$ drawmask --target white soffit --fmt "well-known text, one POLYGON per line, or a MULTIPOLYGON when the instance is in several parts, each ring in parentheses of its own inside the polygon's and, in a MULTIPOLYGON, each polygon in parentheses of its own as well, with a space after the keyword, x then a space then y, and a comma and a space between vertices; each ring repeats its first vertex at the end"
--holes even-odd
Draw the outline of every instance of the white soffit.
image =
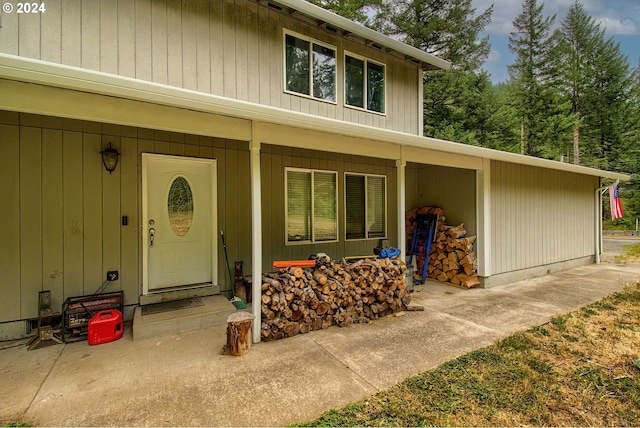
POLYGON ((269 3, 287 8, 291 14, 297 12, 314 19, 324 24, 328 24, 340 30, 348 35, 351 34, 358 37, 404 55, 418 61, 423 64, 426 70, 431 70, 438 69, 447 70, 452 66, 449 62, 438 57, 430 54, 373 30, 313 4, 303 0, 267 0, 259 3, 269 3))
MULTIPOLYGON (((348 136, 402 146, 418 148, 453 154, 520 164, 626 181, 630 179, 629 175, 601 170, 506 152, 367 126, 302 113, 194 91, 75 67, 57 64, 0 53, 0 79, 5 79, 121 98, 209 113, 348 136)), ((2 83, 0 80, 0 108, 7 108, 2 102, 2 83)))

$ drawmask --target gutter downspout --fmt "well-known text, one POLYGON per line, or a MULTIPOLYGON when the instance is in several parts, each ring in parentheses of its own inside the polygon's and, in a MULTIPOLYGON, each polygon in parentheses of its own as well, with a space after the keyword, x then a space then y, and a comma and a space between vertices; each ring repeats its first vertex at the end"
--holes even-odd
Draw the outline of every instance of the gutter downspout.
MULTIPOLYGON (((600 198, 603 190, 607 189, 611 186, 601 186, 595 190, 595 203, 594 232, 595 264, 600 264, 601 242, 602 227, 601 224, 601 202, 600 198)), ((619 179, 612 185, 614 186, 619 184, 619 179)), ((601 184, 601 178, 600 181, 601 184)))

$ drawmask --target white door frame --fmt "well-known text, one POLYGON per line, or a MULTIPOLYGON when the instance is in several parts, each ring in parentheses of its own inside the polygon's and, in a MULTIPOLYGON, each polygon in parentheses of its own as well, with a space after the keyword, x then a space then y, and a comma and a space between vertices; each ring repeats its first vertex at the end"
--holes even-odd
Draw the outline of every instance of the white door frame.
MULTIPOLYGON (((144 295, 161 293, 163 291, 149 291, 149 240, 146 221, 148 210, 148 187, 147 174, 148 162, 153 159, 161 159, 168 160, 185 161, 210 164, 212 168, 212 173, 213 181, 211 184, 212 221, 211 252, 212 285, 216 285, 218 272, 217 265, 217 237, 218 233, 217 228, 217 163, 215 159, 196 158, 192 157, 167 155, 146 153, 142 153, 142 187, 141 191, 142 213, 139 229, 142 236, 142 277, 143 287, 142 294, 144 295)), ((185 289, 191 288, 187 285, 185 289)))

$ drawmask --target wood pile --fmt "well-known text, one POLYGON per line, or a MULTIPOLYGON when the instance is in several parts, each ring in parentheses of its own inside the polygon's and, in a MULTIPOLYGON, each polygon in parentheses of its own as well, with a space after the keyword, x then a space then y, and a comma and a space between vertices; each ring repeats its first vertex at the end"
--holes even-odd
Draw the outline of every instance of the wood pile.
MULTIPOLYGON (((422 208, 415 208, 406 213, 406 228, 408 248, 411 248, 411 239, 415 225, 417 214, 438 214, 438 221, 435 240, 431 245, 427 270, 427 277, 443 282, 466 288, 472 288, 480 284, 477 273, 477 260, 473 245, 477 236, 466 236, 467 232, 463 224, 456 226, 447 225, 443 208, 427 206, 422 208)), ((416 274, 421 276, 425 262, 424 258, 417 257, 416 274)))
POLYGON ((405 310, 411 299, 405 280, 406 265, 400 258, 371 259, 368 258, 349 263, 344 259, 340 262, 331 261, 311 269, 304 269, 299 267, 281 269, 277 272, 263 275, 262 294, 262 340, 275 340, 314 330, 324 329, 333 325, 346 326, 356 323, 367 323, 380 317, 405 310))

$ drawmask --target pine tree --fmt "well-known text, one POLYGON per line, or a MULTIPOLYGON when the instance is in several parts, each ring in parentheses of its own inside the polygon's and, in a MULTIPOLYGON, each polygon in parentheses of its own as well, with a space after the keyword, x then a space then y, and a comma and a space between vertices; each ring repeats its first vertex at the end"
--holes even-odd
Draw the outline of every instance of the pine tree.
POLYGON ((630 84, 630 68, 627 57, 621 53, 619 43, 615 43, 612 38, 606 40, 600 38, 596 40, 593 59, 594 67, 591 85, 593 102, 586 111, 585 124, 585 139, 590 142, 585 148, 586 164, 597 168, 610 169, 611 163, 616 161, 624 148, 623 131, 629 127, 624 121, 625 110, 627 109, 628 91, 630 84))
POLYGON ((559 31, 555 34, 556 46, 557 87, 566 100, 571 104, 571 113, 574 117, 573 132, 573 160, 575 164, 582 164, 593 167, 608 168, 609 162, 621 143, 620 124, 624 113, 629 83, 630 68, 626 57, 621 54, 619 44, 615 43, 612 38, 606 39, 605 32, 584 9, 583 5, 576 1, 571 5, 559 31))
POLYGON ((554 95, 550 82, 551 69, 549 65, 550 52, 549 43, 551 29, 555 20, 555 15, 546 17, 543 14, 544 3, 538 6, 537 0, 524 0, 521 12, 513 22, 514 29, 509 38, 509 48, 516 56, 515 62, 508 67, 511 82, 510 101, 520 118, 520 153, 539 157, 558 158, 561 152, 556 143, 567 130, 567 120, 558 107, 559 101, 554 95))
POLYGON ((490 109, 484 109, 487 95, 486 90, 490 87, 488 76, 478 70, 488 55, 490 48, 488 38, 480 38, 480 34, 490 21, 492 7, 474 17, 476 11, 472 6, 472 0, 386 0, 383 12, 378 14, 376 26, 379 30, 421 50, 438 56, 452 63, 452 69, 447 71, 434 71, 424 74, 424 134, 471 144, 482 144, 490 131, 476 128, 477 124, 486 124, 490 109))
POLYGON ((475 10, 472 5, 472 0, 386 0, 386 12, 378 18, 378 25, 387 34, 401 38, 404 42, 428 53, 436 55, 451 62, 455 68, 467 70, 477 70, 484 62, 489 52, 490 48, 488 37, 480 38, 479 35, 490 21, 493 7, 474 17, 475 10))
POLYGON ((369 14, 368 12, 374 11, 382 6, 382 0, 306 0, 319 6, 332 11, 339 15, 351 20, 356 21, 368 26, 371 25, 369 14))
POLYGON ((590 61, 590 54, 594 51, 595 41, 601 32, 600 28, 586 12, 581 3, 575 1, 570 7, 567 15, 561 25, 561 30, 556 33, 557 49, 556 65, 560 75, 561 89, 571 104, 571 112, 574 116, 573 135, 573 164, 580 164, 580 132, 582 115, 587 107, 591 92, 589 88, 589 83, 593 74, 593 67, 590 61))

